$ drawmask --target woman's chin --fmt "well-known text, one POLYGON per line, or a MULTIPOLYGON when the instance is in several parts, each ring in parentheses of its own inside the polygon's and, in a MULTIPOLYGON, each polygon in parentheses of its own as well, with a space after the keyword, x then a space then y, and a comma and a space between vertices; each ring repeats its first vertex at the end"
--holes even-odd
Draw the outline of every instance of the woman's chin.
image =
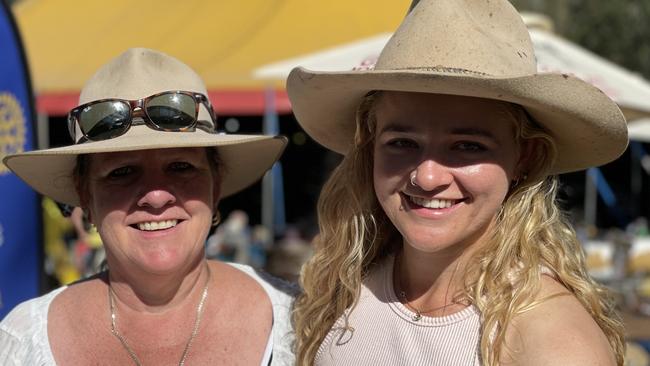
POLYGON ((188 265, 189 258, 180 256, 179 253, 171 253, 159 252, 157 253, 150 253, 147 255, 142 256, 135 261, 138 267, 145 272, 160 275, 174 273, 188 265))

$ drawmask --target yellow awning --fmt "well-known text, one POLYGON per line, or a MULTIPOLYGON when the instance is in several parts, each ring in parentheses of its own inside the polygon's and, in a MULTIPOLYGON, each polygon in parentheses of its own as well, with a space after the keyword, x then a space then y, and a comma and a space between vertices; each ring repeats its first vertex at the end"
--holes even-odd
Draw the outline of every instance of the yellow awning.
POLYGON ((183 1, 155 0, 127 1, 22 0, 14 4, 13 9, 24 43, 40 112, 53 115, 64 114, 75 105, 78 93, 84 82, 103 64, 129 47, 146 47, 156 49, 177 57, 192 67, 204 78, 216 107, 223 112, 247 114, 261 114, 263 110, 263 92, 272 87, 277 90, 279 110, 288 110, 289 106, 284 93, 284 80, 266 81, 256 79, 251 75, 253 70, 263 65, 386 32, 394 31, 407 11, 411 0, 226 0, 210 1, 188 0, 183 1))

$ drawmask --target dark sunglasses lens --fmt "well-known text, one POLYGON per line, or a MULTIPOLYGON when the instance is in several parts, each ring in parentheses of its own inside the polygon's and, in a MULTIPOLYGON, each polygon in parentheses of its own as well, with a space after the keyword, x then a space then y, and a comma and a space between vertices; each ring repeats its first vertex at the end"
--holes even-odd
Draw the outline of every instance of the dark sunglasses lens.
POLYGON ((93 104, 82 109, 79 115, 79 125, 82 132, 92 140, 102 140, 116 137, 124 133, 129 128, 130 114, 130 105, 122 101, 106 101, 93 104))
POLYGON ((186 128, 192 125, 196 119, 196 104, 193 98, 189 95, 178 93, 167 93, 149 99, 146 105, 146 112, 150 119, 159 127, 164 129, 175 130, 186 128))

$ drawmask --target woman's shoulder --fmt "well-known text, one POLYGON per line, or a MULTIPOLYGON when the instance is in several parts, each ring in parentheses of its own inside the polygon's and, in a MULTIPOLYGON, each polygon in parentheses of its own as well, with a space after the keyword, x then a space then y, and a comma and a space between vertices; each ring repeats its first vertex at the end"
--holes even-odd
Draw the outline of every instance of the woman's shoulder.
POLYGON ((290 304, 295 296, 296 296, 299 290, 297 285, 276 277, 264 271, 246 265, 234 263, 227 263, 228 266, 238 270, 238 272, 245 274, 248 278, 253 280, 262 287, 274 305, 290 304))
POLYGON ((4 318, 0 324, 0 329, 16 335, 20 332, 25 332, 47 322, 47 315, 50 305, 57 295, 64 291, 67 287, 64 286, 56 289, 44 295, 23 302, 19 304, 4 318))
POLYGON ((17 364, 51 364, 52 360, 47 337, 47 318, 51 303, 67 287, 61 287, 39 297, 24 302, 16 306, 0 323, 0 364, 6 365, 17 364))
POLYGON ((291 325, 291 312, 294 298, 298 291, 297 285, 291 283, 273 276, 263 271, 255 269, 249 266, 240 264, 228 263, 227 265, 233 270, 258 283, 266 293, 272 304, 273 318, 273 324, 272 328, 273 338, 273 365, 293 365, 295 362, 295 357, 292 350, 294 338, 293 331, 291 325))
POLYGON ((556 280, 549 276, 542 276, 540 291, 536 297, 537 305, 518 315, 514 318, 506 333, 506 342, 502 357, 511 358, 514 364, 523 365, 615 365, 614 357, 606 337, 596 322, 575 296, 556 280))

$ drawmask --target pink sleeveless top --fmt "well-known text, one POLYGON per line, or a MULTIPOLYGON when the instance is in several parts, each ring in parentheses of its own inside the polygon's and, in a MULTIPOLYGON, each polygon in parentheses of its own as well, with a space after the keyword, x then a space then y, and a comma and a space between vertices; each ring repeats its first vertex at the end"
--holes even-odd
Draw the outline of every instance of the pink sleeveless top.
POLYGON ((320 346, 314 364, 319 366, 334 365, 374 366, 383 365, 454 365, 480 365, 479 345, 480 339, 480 316, 475 307, 470 306, 456 313, 440 317, 423 316, 417 321, 412 320, 416 314, 402 304, 394 293, 392 277, 394 257, 389 256, 373 269, 363 283, 358 304, 353 310, 348 309, 344 315, 338 319, 320 346), (348 329, 344 329, 346 314, 348 318, 348 329))

